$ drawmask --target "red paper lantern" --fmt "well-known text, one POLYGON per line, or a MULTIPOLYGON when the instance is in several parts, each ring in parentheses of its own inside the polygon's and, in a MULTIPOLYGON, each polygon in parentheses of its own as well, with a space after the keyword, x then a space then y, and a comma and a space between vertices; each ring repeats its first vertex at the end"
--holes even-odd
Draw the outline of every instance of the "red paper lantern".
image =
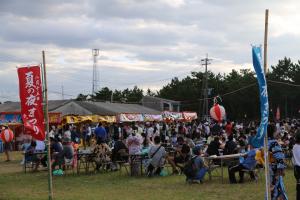
POLYGON ((13 131, 10 129, 3 129, 1 132, 0 136, 1 140, 5 143, 11 142, 13 140, 14 136, 13 131))
POLYGON ((210 110, 210 116, 215 120, 219 122, 220 122, 225 119, 226 116, 225 109, 224 107, 218 104, 214 104, 214 105, 210 110))

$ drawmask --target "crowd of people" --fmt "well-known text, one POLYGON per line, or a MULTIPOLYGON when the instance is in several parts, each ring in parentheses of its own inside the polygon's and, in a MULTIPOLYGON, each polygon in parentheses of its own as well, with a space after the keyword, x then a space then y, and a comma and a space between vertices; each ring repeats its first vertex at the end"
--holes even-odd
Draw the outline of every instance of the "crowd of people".
MULTIPOLYGON (((185 174, 187 182, 192 183, 198 183, 202 182, 205 174, 209 169, 206 158, 210 156, 218 156, 235 154, 239 153, 245 156, 224 164, 228 167, 229 178, 230 184, 238 183, 235 176, 235 172, 239 172, 239 183, 244 182, 244 170, 250 170, 250 176, 252 180, 256 178, 251 170, 256 167, 263 167, 264 163, 263 153, 263 149, 255 149, 252 144, 252 140, 256 133, 257 128, 259 124, 255 122, 243 123, 233 122, 229 121, 221 123, 212 121, 195 121, 191 122, 148 122, 103 124, 99 123, 94 127, 88 123, 79 126, 71 125, 65 126, 61 129, 52 126, 50 133, 51 143, 51 147, 52 169, 61 168, 67 160, 73 160, 80 143, 83 149, 88 149, 96 155, 94 160, 96 164, 96 169, 99 170, 103 163, 110 163, 106 168, 113 170, 118 170, 117 163, 121 160, 130 162, 130 155, 141 154, 148 158, 144 163, 147 176, 162 175, 166 164, 172 167, 172 174, 185 174)), ((298 152, 294 159, 295 161, 295 175, 299 183, 300 166, 299 149, 300 121, 296 119, 289 119, 278 122, 269 122, 268 131, 269 138, 276 141, 276 145, 278 144, 285 158, 292 158, 293 152, 298 152)), ((26 161, 34 159, 32 152, 37 151, 37 141, 31 141, 30 144, 24 144, 24 149, 26 156, 26 161)), ((42 165, 47 166, 46 157, 44 157, 39 161, 42 165)), ((276 159, 279 163, 285 166, 284 159, 276 159)), ((217 165, 220 164, 218 159, 212 161, 217 165)), ((299 185, 297 189, 299 192, 299 185)))
MULTIPOLYGON (((227 121, 222 123, 202 121, 202 122, 193 121, 188 123, 181 122, 163 123, 156 122, 136 123, 115 123, 111 125, 100 123, 95 127, 88 123, 77 126, 65 126, 61 129, 52 126, 50 133, 51 143, 51 154, 54 160, 53 168, 60 166, 64 162, 63 158, 72 159, 75 151, 82 140, 83 148, 91 149, 96 155, 97 168, 100 167, 101 162, 110 160, 114 162, 122 157, 120 154, 125 155, 140 154, 147 154, 152 161, 146 164, 149 172, 149 176, 160 173, 166 163, 171 165, 174 174, 183 173, 186 164, 196 155, 204 157, 213 155, 217 156, 248 152, 247 158, 238 166, 227 165, 231 167, 229 171, 230 182, 235 184, 234 172, 242 168, 251 168, 257 163, 255 159, 256 155, 252 150, 251 139, 255 135, 258 124, 254 122, 244 123, 240 123, 227 121), (252 165, 244 164, 252 158, 252 165)), ((299 121, 295 119, 274 123, 270 123, 269 127, 275 127, 274 131, 275 137, 284 150, 287 157, 291 156, 292 149, 295 142, 295 134, 299 126, 299 121)), ((27 140, 24 150, 30 153, 34 146, 36 149, 36 141, 32 141, 30 146, 27 140)), ((198 166, 205 167, 205 162, 196 162, 198 166)), ((218 164, 219 160, 214 160, 215 164, 218 164)), ((111 168, 116 169, 116 165, 112 165, 111 168)), ((241 178, 240 182, 244 181, 241 173, 241 178)))

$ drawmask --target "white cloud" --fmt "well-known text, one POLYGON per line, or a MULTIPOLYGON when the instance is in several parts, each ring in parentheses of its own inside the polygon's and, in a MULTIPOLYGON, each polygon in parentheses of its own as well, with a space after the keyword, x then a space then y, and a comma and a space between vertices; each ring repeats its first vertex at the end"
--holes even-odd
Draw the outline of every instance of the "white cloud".
POLYGON ((213 60, 209 68, 215 72, 226 73, 234 69, 251 68, 251 44, 258 44, 263 42, 264 23, 264 8, 270 8, 269 27, 269 64, 276 64, 278 60, 286 56, 298 60, 298 50, 300 43, 300 29, 297 25, 300 17, 297 9, 300 5, 297 0, 251 1, 242 1, 234 0, 222 1, 212 0, 208 1, 198 0, 104 0, 30 1, 0 1, 0 85, 4 88, 0 92, 0 101, 18 100, 18 82, 16 72, 16 66, 21 66, 41 63, 41 51, 46 50, 49 90, 53 91, 49 98, 61 98, 60 92, 62 84, 66 94, 76 96, 79 92, 90 93, 92 80, 92 56, 91 49, 100 48, 99 64, 100 86, 106 86, 116 89, 131 87, 136 84, 144 89, 159 89, 173 77, 180 75, 186 75, 192 70, 204 70, 198 62, 208 53, 213 60))

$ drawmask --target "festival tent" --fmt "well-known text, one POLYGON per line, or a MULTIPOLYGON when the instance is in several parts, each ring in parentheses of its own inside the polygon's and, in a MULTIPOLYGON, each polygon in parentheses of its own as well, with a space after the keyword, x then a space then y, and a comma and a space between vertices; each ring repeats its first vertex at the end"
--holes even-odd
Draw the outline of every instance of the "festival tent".
POLYGON ((99 122, 99 121, 111 123, 116 122, 127 122, 140 121, 144 121, 144 114, 153 115, 152 118, 160 118, 155 115, 161 115, 160 111, 148 108, 138 104, 130 104, 118 103, 102 102, 80 101, 71 101, 53 111, 57 112, 61 112, 64 117, 63 122, 66 123, 79 123, 85 121, 89 121, 90 118, 92 122, 99 122))
MULTIPOLYGON (((18 125, 22 125, 21 115, 21 111, 20 102, 6 102, 2 104, 0 104, 0 125, 7 125, 11 126, 18 125)), ((61 120, 61 113, 59 112, 53 111, 57 108, 69 102, 71 100, 51 100, 48 107, 49 111, 49 123, 52 124, 59 124, 61 120)))
MULTIPOLYGON (((21 117, 21 111, 20 102, 6 102, 2 104, 0 104, 0 125, 6 125, 10 127, 13 131, 15 135, 14 145, 15 149, 18 145, 18 141, 20 137, 22 137, 25 132, 23 125, 23 123, 21 117)), ((60 106, 69 101, 70 100, 51 100, 53 101, 49 101, 49 122, 51 125, 54 124, 60 124, 61 122, 61 113, 55 112, 53 112, 53 110, 60 106)))

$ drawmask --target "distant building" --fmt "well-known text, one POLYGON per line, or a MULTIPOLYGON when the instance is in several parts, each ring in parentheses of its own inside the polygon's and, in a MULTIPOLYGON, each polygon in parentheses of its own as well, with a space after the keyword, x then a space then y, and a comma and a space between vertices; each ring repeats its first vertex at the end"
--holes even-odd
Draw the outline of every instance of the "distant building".
POLYGON ((166 99, 161 98, 157 97, 148 96, 144 96, 141 101, 143 106, 154 109, 160 111, 167 111, 180 112, 180 103, 181 102, 177 101, 166 99))

